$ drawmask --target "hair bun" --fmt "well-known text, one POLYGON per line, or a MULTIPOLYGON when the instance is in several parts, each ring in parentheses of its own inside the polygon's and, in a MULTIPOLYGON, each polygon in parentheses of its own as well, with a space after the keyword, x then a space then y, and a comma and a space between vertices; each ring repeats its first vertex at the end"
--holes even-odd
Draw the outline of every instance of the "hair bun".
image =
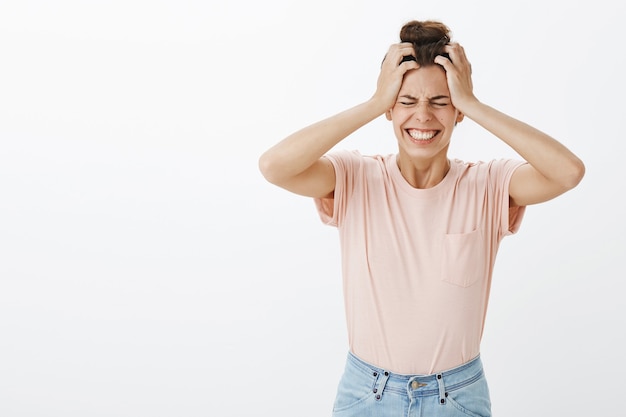
POLYGON ((419 45, 438 42, 444 38, 449 42, 450 38, 450 29, 443 23, 436 21, 412 21, 405 24, 400 31, 400 38, 402 42, 410 42, 419 45))
POLYGON ((445 45, 450 42, 450 30, 444 23, 429 20, 425 21, 415 21, 407 22, 400 31, 400 41, 412 43, 416 53, 416 61, 421 65, 425 65, 432 64, 436 55, 447 55, 444 50, 445 45))

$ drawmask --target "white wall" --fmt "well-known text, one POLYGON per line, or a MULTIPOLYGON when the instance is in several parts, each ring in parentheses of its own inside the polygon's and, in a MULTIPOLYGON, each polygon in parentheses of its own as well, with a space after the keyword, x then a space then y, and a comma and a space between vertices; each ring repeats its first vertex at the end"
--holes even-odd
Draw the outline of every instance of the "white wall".
MULTIPOLYGON (((0 416, 35 416, 328 416, 346 353, 346 346, 336 230, 320 224, 311 201, 266 184, 256 169, 259 153, 296 129, 367 99, 373 93, 380 61, 406 20, 432 18, 445 21, 465 48, 474 69, 475 92, 480 99, 557 137, 586 161, 587 175, 578 188, 555 200, 529 209, 520 233, 502 242, 482 348, 496 416, 619 416, 614 394, 623 384, 626 315, 623 308, 625 228, 622 205, 624 144, 622 102, 625 95, 621 24, 625 16, 616 2, 601 0, 582 4, 542 1, 350 1, 322 0, 305 4, 287 1, 55 1, 13 0, 0 3, 0 416)), ((451 155, 467 160, 516 155, 466 119, 455 134, 451 155)), ((340 145, 380 153, 396 150, 390 125, 381 117, 340 145)))

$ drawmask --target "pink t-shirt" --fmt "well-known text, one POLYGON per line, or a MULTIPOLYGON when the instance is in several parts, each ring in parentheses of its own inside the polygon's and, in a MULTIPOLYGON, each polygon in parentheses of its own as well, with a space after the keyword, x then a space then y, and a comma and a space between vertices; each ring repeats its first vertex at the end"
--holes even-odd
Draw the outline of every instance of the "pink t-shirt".
POLYGON ((338 228, 341 246, 343 282, 349 345, 351 352, 360 358, 383 369, 402 374, 429 374, 451 368, 467 362, 479 354, 495 258, 501 238, 518 230, 525 208, 509 208, 508 186, 513 171, 525 162, 512 160, 470 163, 453 159, 447 176, 435 188, 414 189, 403 177, 396 163, 396 156, 363 156, 356 151, 338 151, 326 156, 335 168, 336 184, 333 198, 315 200, 322 221, 338 228))

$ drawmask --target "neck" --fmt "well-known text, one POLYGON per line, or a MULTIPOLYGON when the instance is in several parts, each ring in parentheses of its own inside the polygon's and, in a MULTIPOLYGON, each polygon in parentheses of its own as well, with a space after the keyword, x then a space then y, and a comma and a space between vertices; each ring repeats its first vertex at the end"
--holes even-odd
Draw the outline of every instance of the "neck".
POLYGON ((396 162, 401 173, 405 180, 414 188, 423 189, 432 188, 441 182, 445 177, 450 169, 450 162, 447 157, 428 160, 417 160, 404 157, 400 154, 396 157, 396 162))

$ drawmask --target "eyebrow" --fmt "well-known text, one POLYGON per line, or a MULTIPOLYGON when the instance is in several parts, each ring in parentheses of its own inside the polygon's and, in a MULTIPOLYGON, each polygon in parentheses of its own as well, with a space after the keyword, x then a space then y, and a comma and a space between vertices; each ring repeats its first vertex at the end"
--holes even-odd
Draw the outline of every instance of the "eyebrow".
MULTIPOLYGON (((444 99, 448 99, 451 97, 443 95, 437 95, 439 96, 435 96, 428 99, 430 101, 444 99)), ((403 95, 399 97, 411 100, 418 101, 418 99, 410 95, 403 95)))

